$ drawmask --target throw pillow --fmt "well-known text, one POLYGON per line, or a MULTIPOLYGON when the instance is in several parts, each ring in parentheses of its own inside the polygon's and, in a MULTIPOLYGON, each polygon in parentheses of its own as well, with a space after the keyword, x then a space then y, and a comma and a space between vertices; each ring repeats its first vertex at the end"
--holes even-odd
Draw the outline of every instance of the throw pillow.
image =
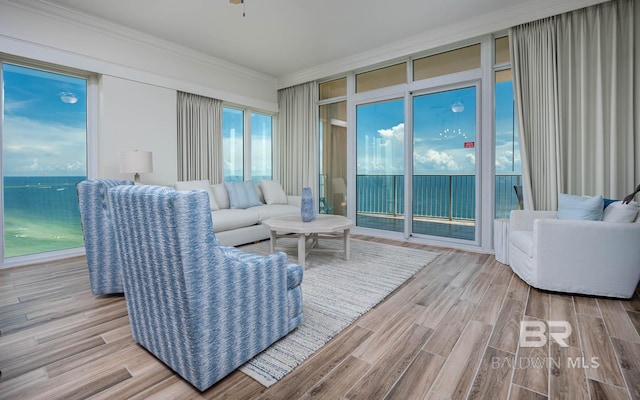
POLYGON ((220 209, 230 209, 228 192, 224 183, 218 183, 220 184, 215 184, 211 186, 211 190, 216 201, 220 209))
POLYGON ((557 217, 560 219, 585 220, 594 220, 598 221, 602 220, 603 214, 603 199, 601 195, 591 197, 572 195, 561 193, 559 196, 557 217))
POLYGON ((177 191, 181 191, 202 190, 206 191, 209 197, 210 207, 211 211, 216 211, 220 209, 211 190, 210 184, 208 180, 195 180, 193 181, 178 181, 175 186, 177 191))
POLYGON ((612 222, 629 223, 634 221, 638 213, 638 203, 634 201, 627 204, 622 204, 622 201, 616 201, 608 206, 604 211, 603 220, 607 222, 612 222))
POLYGON ((280 184, 278 180, 260 180, 260 184, 265 200, 266 204, 288 204, 287 196, 280 184))
POLYGON ((230 205, 230 209, 244 209, 249 207, 261 205, 255 186, 254 181, 246 180, 248 181, 236 182, 224 182, 226 188, 228 192, 230 205))

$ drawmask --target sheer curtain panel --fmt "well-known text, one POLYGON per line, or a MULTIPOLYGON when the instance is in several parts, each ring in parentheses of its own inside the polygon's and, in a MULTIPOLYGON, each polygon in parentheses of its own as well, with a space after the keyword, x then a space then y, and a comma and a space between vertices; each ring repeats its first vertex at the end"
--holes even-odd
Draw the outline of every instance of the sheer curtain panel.
POLYGON ((278 90, 279 115, 277 121, 278 128, 274 137, 274 177, 279 180, 286 193, 295 194, 300 194, 303 186, 311 187, 317 201, 318 175, 318 113, 317 109, 318 87, 316 81, 278 90))
POLYGON ((620 0, 605 3, 512 28, 509 32, 513 65, 514 88, 522 157, 523 183, 525 187, 525 208, 541 210, 556 210, 559 192, 592 195, 601 194, 606 197, 621 198, 632 191, 640 177, 634 155, 638 140, 634 117, 638 110, 634 97, 635 42, 634 21, 634 0, 620 0))
POLYGON ((178 180, 202 180, 207 179, 212 183, 219 183, 223 181, 222 125, 222 101, 198 95, 182 92, 178 92, 177 100, 178 140, 178 180))

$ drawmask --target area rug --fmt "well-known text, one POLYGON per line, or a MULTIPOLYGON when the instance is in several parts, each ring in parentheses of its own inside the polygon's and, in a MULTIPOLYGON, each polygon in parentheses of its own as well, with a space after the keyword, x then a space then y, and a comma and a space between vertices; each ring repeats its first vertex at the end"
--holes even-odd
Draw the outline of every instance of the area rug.
MULTIPOLYGON (((267 387, 271 386, 301 363, 359 317, 381 301, 396 288, 436 258, 440 253, 356 240, 351 240, 351 260, 345 261, 342 253, 327 253, 313 252, 307 256, 302 285, 304 321, 299 327, 242 366, 240 370, 267 387)), ((268 254, 269 241, 242 247, 245 251, 257 254, 268 254)), ((320 240, 320 248, 341 248, 342 240, 320 240)), ((289 243, 295 250, 295 240, 288 239, 278 239, 278 246, 289 243)), ((288 251, 290 262, 296 262, 295 251, 288 251)))

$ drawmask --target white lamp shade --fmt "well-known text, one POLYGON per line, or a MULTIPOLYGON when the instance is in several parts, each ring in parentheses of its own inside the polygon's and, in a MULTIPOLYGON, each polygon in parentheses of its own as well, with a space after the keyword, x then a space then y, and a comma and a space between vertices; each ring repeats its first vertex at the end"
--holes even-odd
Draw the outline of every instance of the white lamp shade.
POLYGON ((120 173, 148 173, 153 171, 152 154, 151 152, 134 150, 135 151, 124 151, 120 153, 120 173))

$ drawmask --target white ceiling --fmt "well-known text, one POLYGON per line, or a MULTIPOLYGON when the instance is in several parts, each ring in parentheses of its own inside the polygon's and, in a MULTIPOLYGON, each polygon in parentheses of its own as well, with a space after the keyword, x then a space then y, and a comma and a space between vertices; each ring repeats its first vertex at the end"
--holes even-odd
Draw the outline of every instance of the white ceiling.
POLYGON ((322 65, 369 52, 377 48, 394 46, 409 38, 427 41, 440 33, 454 34, 487 21, 507 27, 528 18, 550 15, 600 1, 596 0, 246 0, 245 5, 233 5, 226 0, 43 0, 47 5, 63 8, 90 21, 99 21, 103 28, 105 21, 171 42, 266 74, 279 79, 322 65), (513 20, 509 15, 519 15, 520 21, 513 20))

